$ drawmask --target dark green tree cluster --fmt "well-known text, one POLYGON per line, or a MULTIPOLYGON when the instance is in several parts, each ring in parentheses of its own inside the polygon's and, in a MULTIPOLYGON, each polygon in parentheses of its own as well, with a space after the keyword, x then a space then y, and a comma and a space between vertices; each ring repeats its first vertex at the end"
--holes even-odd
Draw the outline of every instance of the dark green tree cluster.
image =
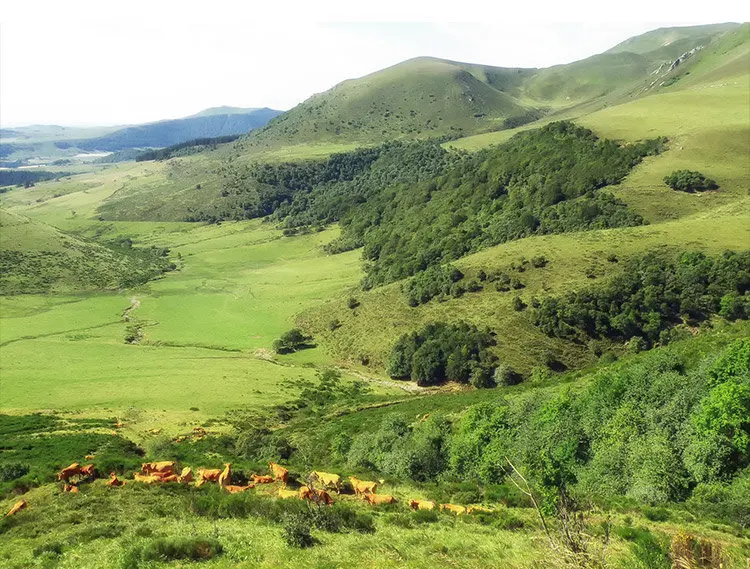
POLYGON ((312 347, 311 343, 312 338, 297 328, 294 328, 282 334, 278 339, 273 342, 273 350, 280 354, 285 354, 295 352, 305 348, 312 347))
POLYGON ((68 172, 54 172, 38 170, 0 170, 0 187, 9 186, 21 186, 30 187, 39 182, 57 179, 72 175, 68 172))
POLYGON ((643 221, 609 193, 600 191, 605 186, 618 183, 643 157, 660 151, 663 140, 654 140, 624 147, 613 141, 599 139, 590 131, 567 122, 557 122, 538 130, 520 133, 504 145, 455 160, 442 174, 422 183, 383 189, 341 219, 345 237, 355 236, 363 244, 367 275, 362 285, 367 288, 413 275, 431 266, 453 260, 484 247, 532 235, 601 228, 637 225, 643 221))
POLYGON ((219 144, 223 144, 235 141, 242 135, 239 134, 221 136, 198 138, 190 140, 164 148, 150 150, 138 153, 135 157, 135 162, 144 161, 150 161, 154 160, 161 161, 180 156, 185 156, 203 151, 210 148, 215 148, 219 144))
POLYGON ((404 286, 404 293, 410 306, 414 307, 428 302, 433 298, 440 295, 446 295, 460 296, 464 290, 459 281, 463 278, 463 274, 458 269, 451 265, 440 266, 438 265, 429 268, 410 279, 404 286))
POLYGON ((707 178, 699 172, 687 170, 679 170, 673 172, 664 178, 664 182, 673 189, 691 193, 698 191, 711 190, 717 189, 718 185, 714 180, 707 178))
POLYGON ((390 353, 387 364, 388 372, 391 377, 403 379, 411 378, 422 386, 435 385, 448 380, 471 384, 477 387, 489 387, 494 385, 493 374, 497 358, 488 350, 495 343, 492 333, 467 323, 450 324, 442 323, 433 323, 426 326, 418 332, 404 335, 397 340, 390 353))
POLYGON ((728 252, 714 258, 698 252, 686 252, 676 257, 657 253, 649 253, 640 258, 623 263, 623 270, 606 285, 594 287, 560 297, 546 297, 534 315, 534 323, 548 335, 585 343, 590 338, 608 338, 619 342, 640 336, 648 345, 659 341, 664 331, 683 321, 699 321, 718 313, 731 319, 746 318, 750 309, 750 251, 728 252))

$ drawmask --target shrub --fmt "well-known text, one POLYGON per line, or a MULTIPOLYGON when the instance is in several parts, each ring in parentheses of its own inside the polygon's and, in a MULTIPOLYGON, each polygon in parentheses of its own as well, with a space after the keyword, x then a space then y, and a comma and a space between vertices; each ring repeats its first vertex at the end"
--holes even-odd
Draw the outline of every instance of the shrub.
POLYGON ((176 537, 154 539, 143 544, 136 545, 126 550, 121 560, 122 569, 137 569, 142 562, 166 562, 178 560, 205 561, 219 555, 223 552, 223 546, 216 539, 210 538, 192 537, 186 538, 176 537))
POLYGON ((512 308, 516 311, 523 311, 527 306, 519 296, 515 296, 512 300, 512 308))
POLYGON ((282 529, 282 537, 288 546, 298 548, 308 548, 314 546, 316 542, 315 538, 311 535, 311 522, 305 515, 291 515, 285 522, 282 529))
POLYGON ((531 262, 532 266, 536 268, 540 268, 545 267, 548 263, 549 262, 547 258, 543 256, 535 256, 537 257, 532 257, 531 262))
POLYGON ((278 339, 274 341, 273 345, 274 351, 280 354, 284 354, 294 352, 305 348, 312 347, 309 343, 312 338, 304 333, 297 327, 286 332, 278 339))
POLYGON ((493 378, 496 385, 500 385, 507 386, 516 385, 522 381, 522 376, 516 372, 510 367, 504 364, 499 364, 495 369, 493 373, 493 378))
POLYGON ((9 463, 5 464, 0 464, 0 482, 8 482, 19 478, 25 475, 29 472, 29 466, 24 464, 16 463, 9 463))
POLYGON ((350 297, 347 301, 347 305, 349 309, 353 309, 357 308, 360 304, 358 300, 354 297, 350 297))
POLYGON ((643 514, 647 520, 661 522, 670 520, 670 515, 669 511, 664 508, 660 507, 647 507, 643 509, 643 514))
POLYGON ((669 175, 664 178, 664 182, 674 190, 689 192, 708 190, 713 190, 719 188, 714 180, 707 178, 699 172, 687 170, 678 170, 669 175))

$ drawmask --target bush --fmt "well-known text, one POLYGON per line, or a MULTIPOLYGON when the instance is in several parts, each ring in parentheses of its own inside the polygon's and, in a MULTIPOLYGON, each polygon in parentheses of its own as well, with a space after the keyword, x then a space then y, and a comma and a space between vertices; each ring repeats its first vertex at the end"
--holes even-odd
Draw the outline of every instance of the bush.
POLYGON ((519 296, 515 296, 512 300, 512 308, 516 311, 523 311, 527 306, 519 296))
POLYGON ((316 540, 311 533, 311 522, 306 516, 300 515, 291 515, 283 525, 282 536, 288 546, 298 548, 308 548, 315 545, 316 540))
POLYGON ((699 172, 686 170, 678 170, 669 175, 664 178, 664 182, 673 189, 692 193, 696 191, 711 190, 717 189, 718 185, 714 180, 707 178, 699 172))
POLYGON ((347 301, 347 305, 349 309, 353 309, 352 310, 356 308, 360 305, 359 301, 355 298, 354 297, 350 297, 347 301))
POLYGON ((523 379, 521 375, 505 364, 499 364, 495 369, 493 373, 493 378, 496 385, 508 386, 517 385, 523 379))
POLYGON ((305 348, 312 347, 309 343, 312 338, 309 336, 304 334, 300 329, 295 328, 286 332, 278 339, 274 341, 273 345, 274 351, 280 354, 284 354, 294 352, 305 348))
POLYGON ((439 519, 437 512, 433 510, 416 510, 412 515, 414 522, 418 524, 432 523, 436 523, 439 519))
POLYGON ((664 508, 660 507, 646 507, 643 511, 643 515, 649 520, 659 522, 667 521, 670 519, 670 515, 669 511, 664 508))
POLYGON ((15 480, 25 475, 29 472, 29 466, 24 464, 16 463, 9 463, 5 464, 0 464, 0 482, 7 482, 15 480))
POLYGON ((158 538, 130 548, 126 551, 122 559, 122 569, 137 569, 142 562, 167 562, 175 560, 206 561, 220 555, 223 551, 223 546, 216 539, 196 537, 185 538, 179 537, 172 537, 168 538, 158 538))

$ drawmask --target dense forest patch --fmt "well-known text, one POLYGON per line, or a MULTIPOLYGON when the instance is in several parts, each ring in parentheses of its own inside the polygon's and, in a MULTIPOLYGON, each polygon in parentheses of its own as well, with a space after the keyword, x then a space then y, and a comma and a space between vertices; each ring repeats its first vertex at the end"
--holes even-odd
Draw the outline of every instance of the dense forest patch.
POLYGON ((535 322, 546 334, 578 342, 585 342, 592 338, 606 338, 617 341, 631 341, 639 343, 644 348, 658 341, 669 341, 670 330, 676 323, 701 321, 716 313, 731 320, 746 318, 750 312, 750 251, 739 252, 727 252, 720 256, 712 257, 698 252, 685 252, 677 256, 652 252, 624 263, 623 270, 608 283, 559 297, 545 297, 534 315, 535 322))

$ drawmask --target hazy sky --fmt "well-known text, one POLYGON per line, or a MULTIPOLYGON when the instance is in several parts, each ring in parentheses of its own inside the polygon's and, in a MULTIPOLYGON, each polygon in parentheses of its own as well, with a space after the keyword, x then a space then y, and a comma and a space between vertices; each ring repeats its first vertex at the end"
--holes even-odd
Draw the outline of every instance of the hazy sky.
POLYGON ((610 12, 606 2, 535 2, 513 9, 488 8, 475 1, 453 2, 444 9, 439 2, 380 1, 365 11, 349 2, 274 2, 272 7, 251 2, 204 1, 195 5, 185 1, 27 1, 5 0, 0 18, 0 122, 4 127, 28 124, 94 125, 135 123, 189 115, 210 106, 225 105, 287 109, 347 78, 358 77, 415 56, 425 55, 502 66, 541 67, 578 60, 605 50, 627 38, 658 27, 747 20, 748 11, 742 2, 716 0, 691 7, 692 2, 659 2, 631 0, 620 13, 610 12), (428 13, 434 22, 421 22, 428 13), (400 19, 419 23, 396 23, 400 19))

